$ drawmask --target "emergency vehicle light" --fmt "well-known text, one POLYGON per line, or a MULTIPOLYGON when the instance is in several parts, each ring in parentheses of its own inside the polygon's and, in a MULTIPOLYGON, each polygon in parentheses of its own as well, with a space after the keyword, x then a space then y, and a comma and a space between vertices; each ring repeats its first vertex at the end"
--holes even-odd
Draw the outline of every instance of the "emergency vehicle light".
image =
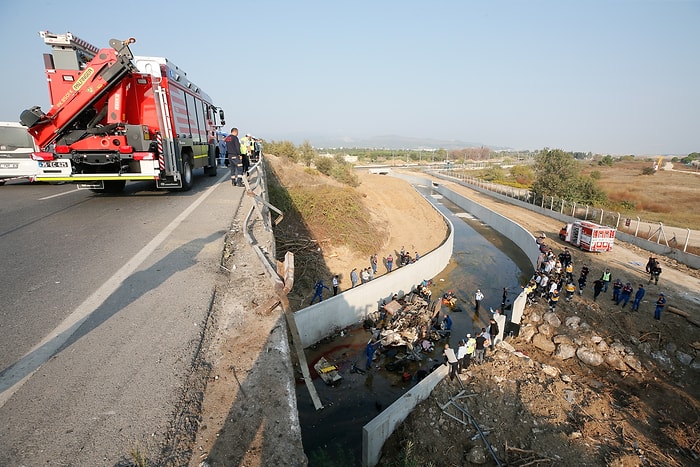
POLYGON ((66 154, 70 153, 70 147, 65 145, 56 145, 55 148, 55 152, 59 154, 66 154))
POLYGON ((62 77, 63 81, 69 82, 73 82, 75 80, 73 76, 71 75, 63 75, 62 77))
POLYGON ((47 152, 32 152, 30 156, 32 160, 39 161, 47 161, 54 160, 54 156, 53 153, 47 152))
POLYGON ((129 154, 133 153, 133 149, 131 146, 127 145, 122 145, 120 146, 119 147, 119 153, 124 154, 129 154))

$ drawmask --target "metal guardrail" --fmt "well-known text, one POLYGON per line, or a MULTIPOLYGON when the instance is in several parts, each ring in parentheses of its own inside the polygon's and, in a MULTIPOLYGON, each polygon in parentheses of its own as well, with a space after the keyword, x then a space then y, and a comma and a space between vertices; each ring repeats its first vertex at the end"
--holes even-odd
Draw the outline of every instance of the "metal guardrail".
POLYGON ((588 205, 583 205, 560 198, 548 196, 544 197, 535 196, 528 190, 511 187, 481 180, 454 169, 441 169, 432 171, 458 180, 466 184, 499 194, 561 214, 582 220, 587 220, 611 227, 635 237, 643 238, 661 245, 686 253, 689 246, 700 247, 700 231, 688 228, 664 226, 662 222, 644 220, 639 217, 624 216, 619 212, 606 210, 602 208, 588 205))

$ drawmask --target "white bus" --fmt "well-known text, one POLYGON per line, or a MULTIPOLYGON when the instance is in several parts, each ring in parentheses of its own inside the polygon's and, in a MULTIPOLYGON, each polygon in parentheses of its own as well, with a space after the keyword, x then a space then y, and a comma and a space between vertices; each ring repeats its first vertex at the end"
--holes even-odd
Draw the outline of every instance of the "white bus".
POLYGON ((31 153, 35 151, 35 146, 33 140, 26 127, 16 122, 0 122, 0 186, 8 181, 18 179, 28 179, 33 182, 38 172, 38 162, 31 159, 31 153))

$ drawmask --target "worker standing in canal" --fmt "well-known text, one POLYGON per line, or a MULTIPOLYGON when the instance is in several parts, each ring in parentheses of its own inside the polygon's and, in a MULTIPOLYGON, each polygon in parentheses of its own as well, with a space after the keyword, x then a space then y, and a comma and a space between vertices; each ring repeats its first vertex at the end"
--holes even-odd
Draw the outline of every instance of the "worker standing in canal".
POLYGON ((484 296, 480 289, 477 289, 477 290, 474 295, 475 305, 475 312, 479 313, 481 301, 484 299, 484 296))
POLYGON ((370 339, 366 346, 365 352, 366 354, 367 359, 366 364, 366 369, 369 370, 372 368, 372 363, 374 355, 376 348, 375 349, 375 344, 372 339, 370 339))

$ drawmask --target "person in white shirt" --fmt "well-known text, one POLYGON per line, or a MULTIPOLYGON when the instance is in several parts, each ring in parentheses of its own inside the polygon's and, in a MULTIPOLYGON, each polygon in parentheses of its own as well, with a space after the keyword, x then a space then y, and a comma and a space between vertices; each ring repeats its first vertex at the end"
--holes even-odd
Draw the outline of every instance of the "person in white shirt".
POLYGON ((467 346, 465 341, 461 340, 458 347, 457 354, 458 366, 457 371, 460 372, 466 368, 464 364, 464 360, 467 354, 467 346))
POLYGON ((339 281, 338 276, 339 275, 334 275, 332 279, 333 295, 336 296, 338 292, 339 281))
POLYGON ((450 380, 452 381, 456 375, 458 365, 458 361, 454 351, 449 345, 449 343, 445 343, 444 348, 443 355, 447 358, 447 363, 450 367, 450 380))
POLYGON ((477 290, 474 296, 475 302, 475 312, 478 312, 480 308, 481 301, 483 300, 484 296, 480 289, 477 289, 477 290))

